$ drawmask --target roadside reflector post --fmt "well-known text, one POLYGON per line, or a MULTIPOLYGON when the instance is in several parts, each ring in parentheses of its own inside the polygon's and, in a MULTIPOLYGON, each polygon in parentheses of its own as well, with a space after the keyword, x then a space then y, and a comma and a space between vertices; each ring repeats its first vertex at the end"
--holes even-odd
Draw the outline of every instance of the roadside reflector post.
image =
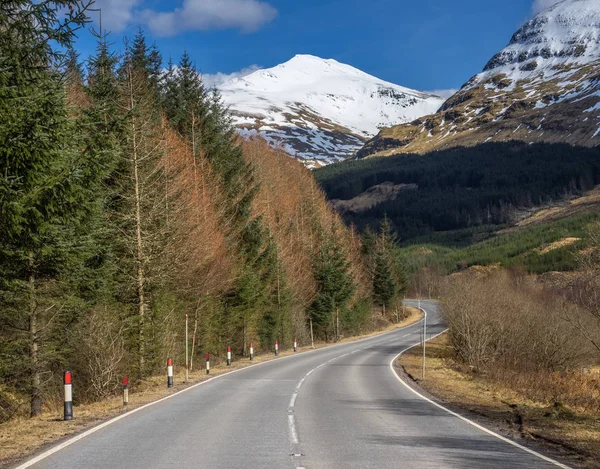
POLYGON ((168 388, 172 388, 173 386, 173 368, 172 359, 169 358, 167 362, 168 383, 168 388))
POLYGON ((293 351, 296 352, 297 352, 297 341, 298 340, 294 339, 293 346, 293 351))
POLYGON ((250 343, 250 360, 253 360, 254 356, 254 352, 253 345, 254 344, 250 343))
POLYGON ((210 356, 208 352, 206 355, 206 373, 207 375, 210 374, 210 356))
POLYGON ((227 349, 227 366, 231 366, 231 349, 229 346, 227 349))
POLYGON ((73 419, 73 414, 72 391, 72 379, 70 371, 65 371, 64 374, 64 419, 65 421, 73 419))
POLYGON ((125 376, 123 378, 123 406, 127 406, 128 404, 128 378, 129 377, 125 376))
POLYGON ((276 339, 275 344, 275 355, 277 356, 279 352, 279 349, 278 342, 276 339))

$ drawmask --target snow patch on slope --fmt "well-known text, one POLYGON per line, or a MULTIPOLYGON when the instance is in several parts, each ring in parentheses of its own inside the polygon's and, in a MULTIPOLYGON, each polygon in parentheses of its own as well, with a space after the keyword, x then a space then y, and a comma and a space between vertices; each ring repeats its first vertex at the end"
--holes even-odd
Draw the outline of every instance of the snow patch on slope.
POLYGON ((490 60, 482 73, 476 76, 466 87, 472 87, 494 76, 505 74, 510 83, 501 84, 503 91, 512 91, 518 81, 543 81, 564 76, 565 84, 569 84, 569 70, 598 60, 600 56, 600 0, 565 0, 544 11, 523 25, 513 36, 508 46, 490 60))
POLYGON ((372 137, 383 127, 411 121, 422 116, 436 112, 443 102, 442 98, 413 90, 378 79, 355 68, 332 59, 323 59, 308 55, 297 55, 291 60, 270 69, 259 70, 247 76, 230 81, 218 87, 225 103, 233 111, 235 125, 245 130, 243 134, 259 133, 274 143, 278 142, 294 155, 307 160, 316 160, 326 163, 351 156, 367 138, 372 137))

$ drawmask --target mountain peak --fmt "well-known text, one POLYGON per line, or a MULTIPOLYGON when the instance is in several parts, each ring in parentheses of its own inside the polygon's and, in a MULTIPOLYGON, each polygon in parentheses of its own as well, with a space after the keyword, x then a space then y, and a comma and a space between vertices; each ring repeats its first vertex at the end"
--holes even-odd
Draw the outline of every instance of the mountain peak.
POLYGON ((349 157, 369 138, 376 134, 380 128, 400 122, 408 122, 437 110, 444 100, 439 97, 406 88, 382 80, 351 66, 332 59, 325 59, 311 55, 300 54, 283 63, 271 68, 258 70, 247 76, 229 81, 218 88, 224 100, 233 112, 234 120, 242 135, 260 134, 273 144, 282 145, 289 152, 302 159, 324 163, 349 157))
POLYGON ((471 146, 489 142, 522 140, 528 142, 559 142, 585 146, 596 146, 600 140, 600 0, 565 0, 545 10, 523 25, 512 37, 507 47, 492 57, 482 72, 472 78, 434 114, 419 119, 410 124, 399 125, 383 130, 359 152, 359 156, 384 155, 409 152, 423 152, 461 146, 471 146))
POLYGON ((484 72, 499 73, 497 72, 512 73, 518 71, 536 74, 549 67, 555 68, 559 65, 579 64, 600 58, 600 0, 565 0, 542 12, 522 26, 512 37, 507 47, 493 57, 484 68, 484 72))

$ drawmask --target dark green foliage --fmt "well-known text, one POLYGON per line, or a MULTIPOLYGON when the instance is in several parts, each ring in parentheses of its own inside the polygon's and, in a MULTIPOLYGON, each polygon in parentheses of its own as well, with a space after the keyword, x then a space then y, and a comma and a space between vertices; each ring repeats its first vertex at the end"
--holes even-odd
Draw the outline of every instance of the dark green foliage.
POLYGON ((89 259, 95 252, 89 232, 98 215, 97 191, 100 187, 102 167, 96 161, 85 158, 78 150, 79 140, 74 136, 76 128, 68 117, 63 84, 52 66, 58 55, 53 53, 47 44, 48 38, 59 35, 58 41, 68 47, 74 28, 84 23, 85 17, 80 14, 78 2, 60 2, 72 9, 65 23, 57 21, 56 6, 51 2, 39 3, 23 2, 4 2, 0 8, 0 121, 0 197, 0 321, 2 341, 11 344, 0 351, 4 354, 13 352, 17 360, 10 360, 17 368, 7 370, 6 381, 24 379, 31 401, 31 415, 41 413, 44 391, 41 376, 57 369, 64 357, 65 345, 64 326, 77 318, 86 295, 80 288, 84 288, 89 259))
POLYGON ((386 214, 404 240, 435 232, 509 223, 514 220, 516 209, 536 206, 591 189, 600 182, 600 148, 578 148, 563 144, 528 144, 521 142, 503 143, 490 143, 471 148, 459 148, 422 155, 400 155, 384 158, 374 158, 338 163, 315 171, 316 176, 329 197, 333 199, 349 199, 378 184, 388 181, 398 184, 416 184, 418 189, 408 189, 399 193, 395 199, 380 203, 365 212, 345 215, 346 219, 363 229, 367 226, 375 227, 386 214))
POLYGON ((357 335, 363 333, 365 328, 372 316, 372 298, 360 298, 349 308, 343 309, 340 319, 342 332, 346 335, 357 335))
POLYGON ((398 276, 395 270, 393 255, 395 244, 395 237, 387 217, 385 217, 381 224, 378 237, 375 242, 375 251, 372 255, 373 261, 373 300, 384 308, 389 307, 395 298, 398 292, 398 276))
POLYGON ((314 262, 314 271, 317 284, 317 295, 308 311, 313 323, 314 332, 317 337, 328 339, 334 330, 335 315, 342 315, 356 289, 349 271, 349 262, 339 243, 330 235, 325 237, 319 249, 314 262))
POLYGON ((393 273, 390 259, 385 251, 379 249, 375 256, 375 260, 373 280, 373 298, 378 305, 389 307, 396 295, 397 289, 397 285, 393 273))

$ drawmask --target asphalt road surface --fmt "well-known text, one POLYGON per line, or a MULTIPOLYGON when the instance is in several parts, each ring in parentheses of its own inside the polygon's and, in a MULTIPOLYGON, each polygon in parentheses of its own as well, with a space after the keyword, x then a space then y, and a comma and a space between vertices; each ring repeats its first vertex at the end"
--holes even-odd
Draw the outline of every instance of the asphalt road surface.
MULTIPOLYGON (((387 334, 353 343, 344 344, 275 360, 221 377, 126 417, 72 444, 31 466, 35 468, 133 469, 184 468, 223 469, 291 469, 492 468, 551 468, 557 465, 499 439, 424 400, 401 384, 390 368, 390 363, 398 353, 420 341, 422 322, 387 334)), ((421 302, 428 315, 428 337, 444 330, 436 302, 421 302)))

